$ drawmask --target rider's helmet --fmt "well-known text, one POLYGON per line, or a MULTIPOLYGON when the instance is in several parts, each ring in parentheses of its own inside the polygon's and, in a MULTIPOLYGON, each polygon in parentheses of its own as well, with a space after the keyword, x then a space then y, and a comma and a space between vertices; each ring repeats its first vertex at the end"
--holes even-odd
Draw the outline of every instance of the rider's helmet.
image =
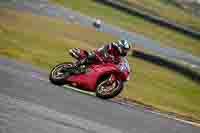
POLYGON ((131 48, 131 44, 128 44, 130 43, 126 40, 120 40, 116 43, 114 44, 116 45, 119 52, 121 56, 127 56, 127 54, 131 48))

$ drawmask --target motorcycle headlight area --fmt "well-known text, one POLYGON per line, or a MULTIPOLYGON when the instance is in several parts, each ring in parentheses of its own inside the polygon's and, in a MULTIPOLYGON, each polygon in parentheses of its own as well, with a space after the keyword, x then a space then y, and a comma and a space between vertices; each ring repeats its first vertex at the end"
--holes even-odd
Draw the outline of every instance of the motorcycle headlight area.
POLYGON ((125 72, 126 71, 130 72, 130 68, 129 67, 126 63, 121 63, 123 64, 120 64, 117 66, 121 72, 125 72))

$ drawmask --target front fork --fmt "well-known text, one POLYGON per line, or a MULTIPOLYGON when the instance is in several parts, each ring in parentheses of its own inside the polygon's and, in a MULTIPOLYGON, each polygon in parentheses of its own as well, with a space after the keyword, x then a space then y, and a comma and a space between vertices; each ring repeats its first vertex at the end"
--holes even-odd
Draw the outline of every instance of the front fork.
POLYGON ((111 84, 112 85, 117 79, 115 75, 113 74, 111 74, 108 80, 108 84, 111 84))

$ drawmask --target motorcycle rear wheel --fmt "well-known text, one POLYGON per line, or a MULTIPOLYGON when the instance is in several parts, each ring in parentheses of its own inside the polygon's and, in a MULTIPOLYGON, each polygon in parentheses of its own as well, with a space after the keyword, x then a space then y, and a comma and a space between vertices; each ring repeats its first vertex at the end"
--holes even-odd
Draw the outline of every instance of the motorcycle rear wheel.
POLYGON ((65 79, 67 75, 66 73, 62 72, 62 70, 67 68, 67 67, 71 68, 73 65, 73 63, 69 62, 64 62, 66 63, 62 63, 55 66, 51 71, 49 76, 49 80, 52 81, 50 82, 56 85, 61 86, 65 84, 65 79))
POLYGON ((113 88, 113 85, 112 88, 105 88, 105 85, 108 79, 103 79, 105 80, 100 81, 98 85, 97 84, 96 92, 96 96, 102 99, 108 99, 116 97, 123 89, 123 82, 121 80, 117 80, 112 84, 115 84, 113 88), (108 93, 106 92, 107 90, 108 92, 108 93))

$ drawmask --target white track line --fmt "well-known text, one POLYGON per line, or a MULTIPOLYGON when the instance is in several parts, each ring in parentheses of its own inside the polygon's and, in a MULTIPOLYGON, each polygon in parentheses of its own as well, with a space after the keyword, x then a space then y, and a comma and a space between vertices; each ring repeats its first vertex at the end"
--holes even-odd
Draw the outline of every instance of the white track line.
MULTIPOLYGON (((147 111, 157 115, 162 116, 166 118, 171 119, 184 123, 192 125, 196 127, 200 127, 200 123, 193 122, 178 118, 177 118, 174 116, 172 116, 158 112, 150 110, 145 110, 147 111)), ((67 88, 80 92, 88 95, 95 96, 95 93, 91 92, 86 92, 88 91, 81 90, 77 88, 66 85, 63 86, 66 88, 67 88)), ((48 80, 44 78, 40 78, 40 80, 44 81, 49 82, 48 80)), ((117 100, 111 100, 114 102, 120 103, 122 102, 118 102, 117 100)), ((127 105, 129 104, 125 104, 123 105, 127 105)))
POLYGON ((109 133, 122 133, 120 130, 113 128, 109 126, 98 123, 94 121, 88 120, 74 115, 61 113, 62 112, 56 112, 58 111, 46 107, 38 104, 35 104, 31 102, 24 101, 19 99, 13 98, 7 95, 1 94, 0 95, 0 103, 1 107, 3 106, 7 107, 11 107, 16 110, 12 110, 14 111, 20 111, 20 110, 24 111, 24 110, 31 114, 33 116, 48 120, 49 120, 56 123, 60 123, 64 125, 72 125, 76 128, 82 130, 90 131, 98 133, 107 132, 109 131, 109 133))

